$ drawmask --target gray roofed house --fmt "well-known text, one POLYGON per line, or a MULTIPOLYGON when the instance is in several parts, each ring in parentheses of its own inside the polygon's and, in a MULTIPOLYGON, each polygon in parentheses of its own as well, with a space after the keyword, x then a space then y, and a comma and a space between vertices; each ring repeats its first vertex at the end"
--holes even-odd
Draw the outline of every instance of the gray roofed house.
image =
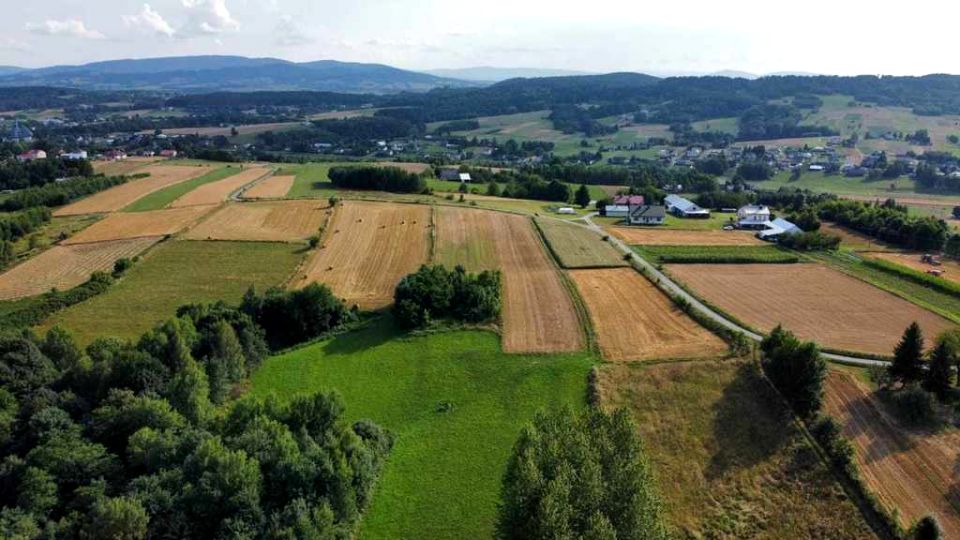
POLYGON ((630 225, 659 225, 664 223, 666 215, 666 207, 658 205, 642 205, 640 206, 632 207, 628 218, 630 225))

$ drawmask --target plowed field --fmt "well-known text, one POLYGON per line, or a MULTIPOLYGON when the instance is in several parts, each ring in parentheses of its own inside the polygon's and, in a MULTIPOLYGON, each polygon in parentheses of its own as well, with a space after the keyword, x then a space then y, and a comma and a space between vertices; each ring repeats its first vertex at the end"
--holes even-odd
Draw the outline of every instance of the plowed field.
POLYGON ((302 200, 304 201, 269 201, 250 203, 232 203, 220 209, 197 226, 186 233, 185 238, 199 240, 279 241, 283 242, 302 241, 313 235, 318 234, 330 211, 326 202, 302 200))
POLYGON ((590 313, 603 357, 615 361, 629 361, 680 358, 714 358, 724 354, 728 348, 722 340, 696 323, 675 306, 672 301, 645 278, 630 268, 575 270, 569 271, 590 313))
POLYGON ((54 216, 77 215, 118 211, 146 195, 175 184, 199 177, 211 171, 211 166, 188 166, 152 165, 136 172, 150 173, 149 177, 132 181, 109 189, 80 200, 55 211, 54 216))

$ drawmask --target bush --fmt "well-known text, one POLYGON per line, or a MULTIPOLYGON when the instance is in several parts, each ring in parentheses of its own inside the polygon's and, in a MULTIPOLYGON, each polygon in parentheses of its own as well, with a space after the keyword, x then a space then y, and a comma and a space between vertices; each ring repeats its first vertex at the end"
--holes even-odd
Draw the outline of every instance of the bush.
POLYGON ((761 343, 760 347, 763 352, 762 366, 766 375, 786 399, 801 418, 813 417, 821 408, 823 396, 823 382, 826 376, 826 365, 815 343, 802 343, 795 336, 778 325, 761 343))
POLYGON ((471 323, 482 323, 499 317, 501 303, 500 290, 500 272, 485 271, 478 274, 469 274, 460 265, 451 271, 439 265, 431 266, 424 265, 415 273, 404 277, 396 287, 393 312, 399 324, 406 328, 420 328, 429 325, 433 320, 448 319, 471 323))
POLYGON ((903 421, 914 426, 929 427, 936 427, 944 422, 944 413, 937 403, 936 396, 918 386, 912 385, 888 393, 889 400, 897 414, 903 421))
POLYGON ((779 238, 778 243, 783 246, 801 251, 836 251, 840 247, 841 239, 839 236, 814 231, 795 234, 783 235, 779 238))
POLYGON ((288 291, 277 288, 270 289, 263 296, 259 296, 253 288, 249 289, 243 299, 240 309, 251 317, 266 333, 267 341, 272 349, 281 349, 316 338, 340 327, 356 317, 346 307, 343 301, 335 296, 328 286, 312 283, 303 289, 288 291))

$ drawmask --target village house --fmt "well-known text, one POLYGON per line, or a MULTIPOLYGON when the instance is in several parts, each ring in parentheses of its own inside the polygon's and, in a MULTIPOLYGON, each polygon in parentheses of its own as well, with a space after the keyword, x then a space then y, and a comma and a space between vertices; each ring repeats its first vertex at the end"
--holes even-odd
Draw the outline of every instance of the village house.
POLYGON ((34 149, 20 154, 16 158, 18 161, 23 163, 41 159, 47 159, 47 154, 44 150, 34 149))
POLYGON ((701 208, 691 201, 677 195, 671 194, 666 197, 664 201, 667 210, 678 217, 700 219, 707 219, 711 216, 709 210, 701 208))
POLYGON ((468 173, 462 173, 457 169, 444 169, 440 171, 440 179, 447 181, 457 181, 467 183, 472 181, 471 175, 468 173))
POLYGON ((604 211, 604 215, 608 217, 616 217, 627 218, 632 207, 644 205, 645 201, 643 196, 639 195, 619 195, 614 198, 612 203, 605 206, 604 211))
POLYGON ((771 213, 769 207, 765 206, 751 205, 746 205, 737 210, 737 227, 741 229, 765 229, 771 218, 771 213))
POLYGON ((61 159, 72 161, 77 161, 84 160, 88 159, 88 152, 81 149, 80 151, 64 153, 60 155, 61 159))
POLYGON ((629 224, 634 225, 663 225, 666 215, 666 207, 658 205, 640 205, 632 208, 628 216, 629 224))

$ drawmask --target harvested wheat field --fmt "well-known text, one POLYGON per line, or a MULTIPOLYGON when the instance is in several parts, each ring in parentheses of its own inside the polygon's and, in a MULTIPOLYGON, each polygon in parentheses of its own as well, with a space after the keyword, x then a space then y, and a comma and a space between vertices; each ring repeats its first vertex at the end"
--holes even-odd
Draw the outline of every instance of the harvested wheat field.
POLYGON ((296 176, 272 176, 258 183, 243 193, 242 198, 247 199, 279 199, 285 197, 293 185, 296 176))
POLYGON ((540 352, 561 352, 581 350, 585 344, 577 311, 558 270, 547 254, 530 218, 500 213, 496 219, 493 233, 497 243, 498 256, 503 274, 503 349, 507 352, 521 353, 540 352))
POLYGON ((97 161, 93 162, 94 171, 98 174, 103 174, 107 176, 117 176, 141 172, 137 170, 150 164, 158 161, 163 158, 147 157, 134 157, 119 161, 97 161))
POLYGON ((925 515, 934 514, 944 531, 944 538, 960 538, 960 434, 956 431, 932 435, 915 433, 903 426, 883 410, 883 404, 849 373, 831 370, 827 380, 825 403, 827 412, 843 425, 843 434, 853 442, 857 461, 863 477, 885 506, 898 510, 903 526, 908 527, 925 515))
POLYGON ((630 245, 692 245, 717 246, 758 245, 765 243, 754 236, 754 232, 744 231, 684 230, 642 228, 636 227, 608 227, 608 231, 630 245))
POLYGON ((215 204, 225 201, 230 195, 244 186, 261 178, 270 172, 267 168, 260 166, 248 166, 243 171, 223 179, 203 185, 178 198, 170 204, 170 208, 215 204))
POLYGON ((497 255, 497 245, 494 233, 495 223, 502 215, 495 212, 438 206, 435 210, 435 225, 436 245, 434 257, 434 263, 450 267, 461 265, 471 272, 499 269, 499 263, 497 255))
POLYGON ((713 358, 721 356, 727 351, 726 344, 719 338, 692 320, 674 305, 672 301, 645 278, 631 268, 573 270, 569 272, 588 308, 603 357, 612 361, 633 361, 657 359, 696 358, 713 358))
POLYGON ((323 243, 294 280, 294 287, 302 287, 313 282, 326 283, 339 296, 363 309, 376 309, 391 305, 396 285, 402 277, 415 271, 428 260, 430 236, 430 207, 417 205, 346 201, 336 209, 324 236, 323 243))
POLYGON ((195 223, 215 207, 212 205, 167 209, 134 213, 115 213, 110 215, 64 241, 63 244, 78 244, 114 240, 171 235, 177 233, 195 223))
POLYGON ((822 346, 835 349, 890 355, 901 334, 910 323, 917 321, 929 337, 953 327, 949 321, 889 293, 829 268, 815 264, 773 265, 755 264, 741 265, 704 264, 700 265, 667 265, 668 272, 709 302, 751 326, 767 333, 779 323, 803 339, 815 341, 822 346))
POLYGON ((151 165, 137 172, 150 173, 149 177, 135 180, 98 193, 61 208, 54 212, 55 216, 77 215, 118 211, 145 196, 161 189, 207 174, 213 169, 209 166, 191 166, 151 165))
POLYGON ((552 251, 564 268, 595 268, 622 267, 628 265, 619 252, 614 248, 597 233, 585 227, 553 219, 538 219, 534 220, 552 251))
POLYGON ((185 238, 197 240, 223 240, 291 242, 302 241, 317 233, 328 217, 330 209, 326 202, 304 200, 300 201, 270 201, 247 203, 231 203, 221 208, 211 216, 185 234, 185 238))
POLYGON ((84 244, 80 245, 56 246, 14 267, 0 275, 0 300, 7 300, 42 294, 54 288, 61 290, 70 289, 87 281, 94 271, 110 271, 117 259, 134 257, 159 241, 161 237, 151 237, 84 244))
POLYGON ((921 253, 916 253, 875 252, 867 254, 869 257, 883 260, 900 265, 922 272, 926 272, 933 269, 944 271, 940 279, 949 280, 955 282, 960 283, 960 262, 945 259, 941 259, 941 265, 935 266, 921 262, 921 253))

